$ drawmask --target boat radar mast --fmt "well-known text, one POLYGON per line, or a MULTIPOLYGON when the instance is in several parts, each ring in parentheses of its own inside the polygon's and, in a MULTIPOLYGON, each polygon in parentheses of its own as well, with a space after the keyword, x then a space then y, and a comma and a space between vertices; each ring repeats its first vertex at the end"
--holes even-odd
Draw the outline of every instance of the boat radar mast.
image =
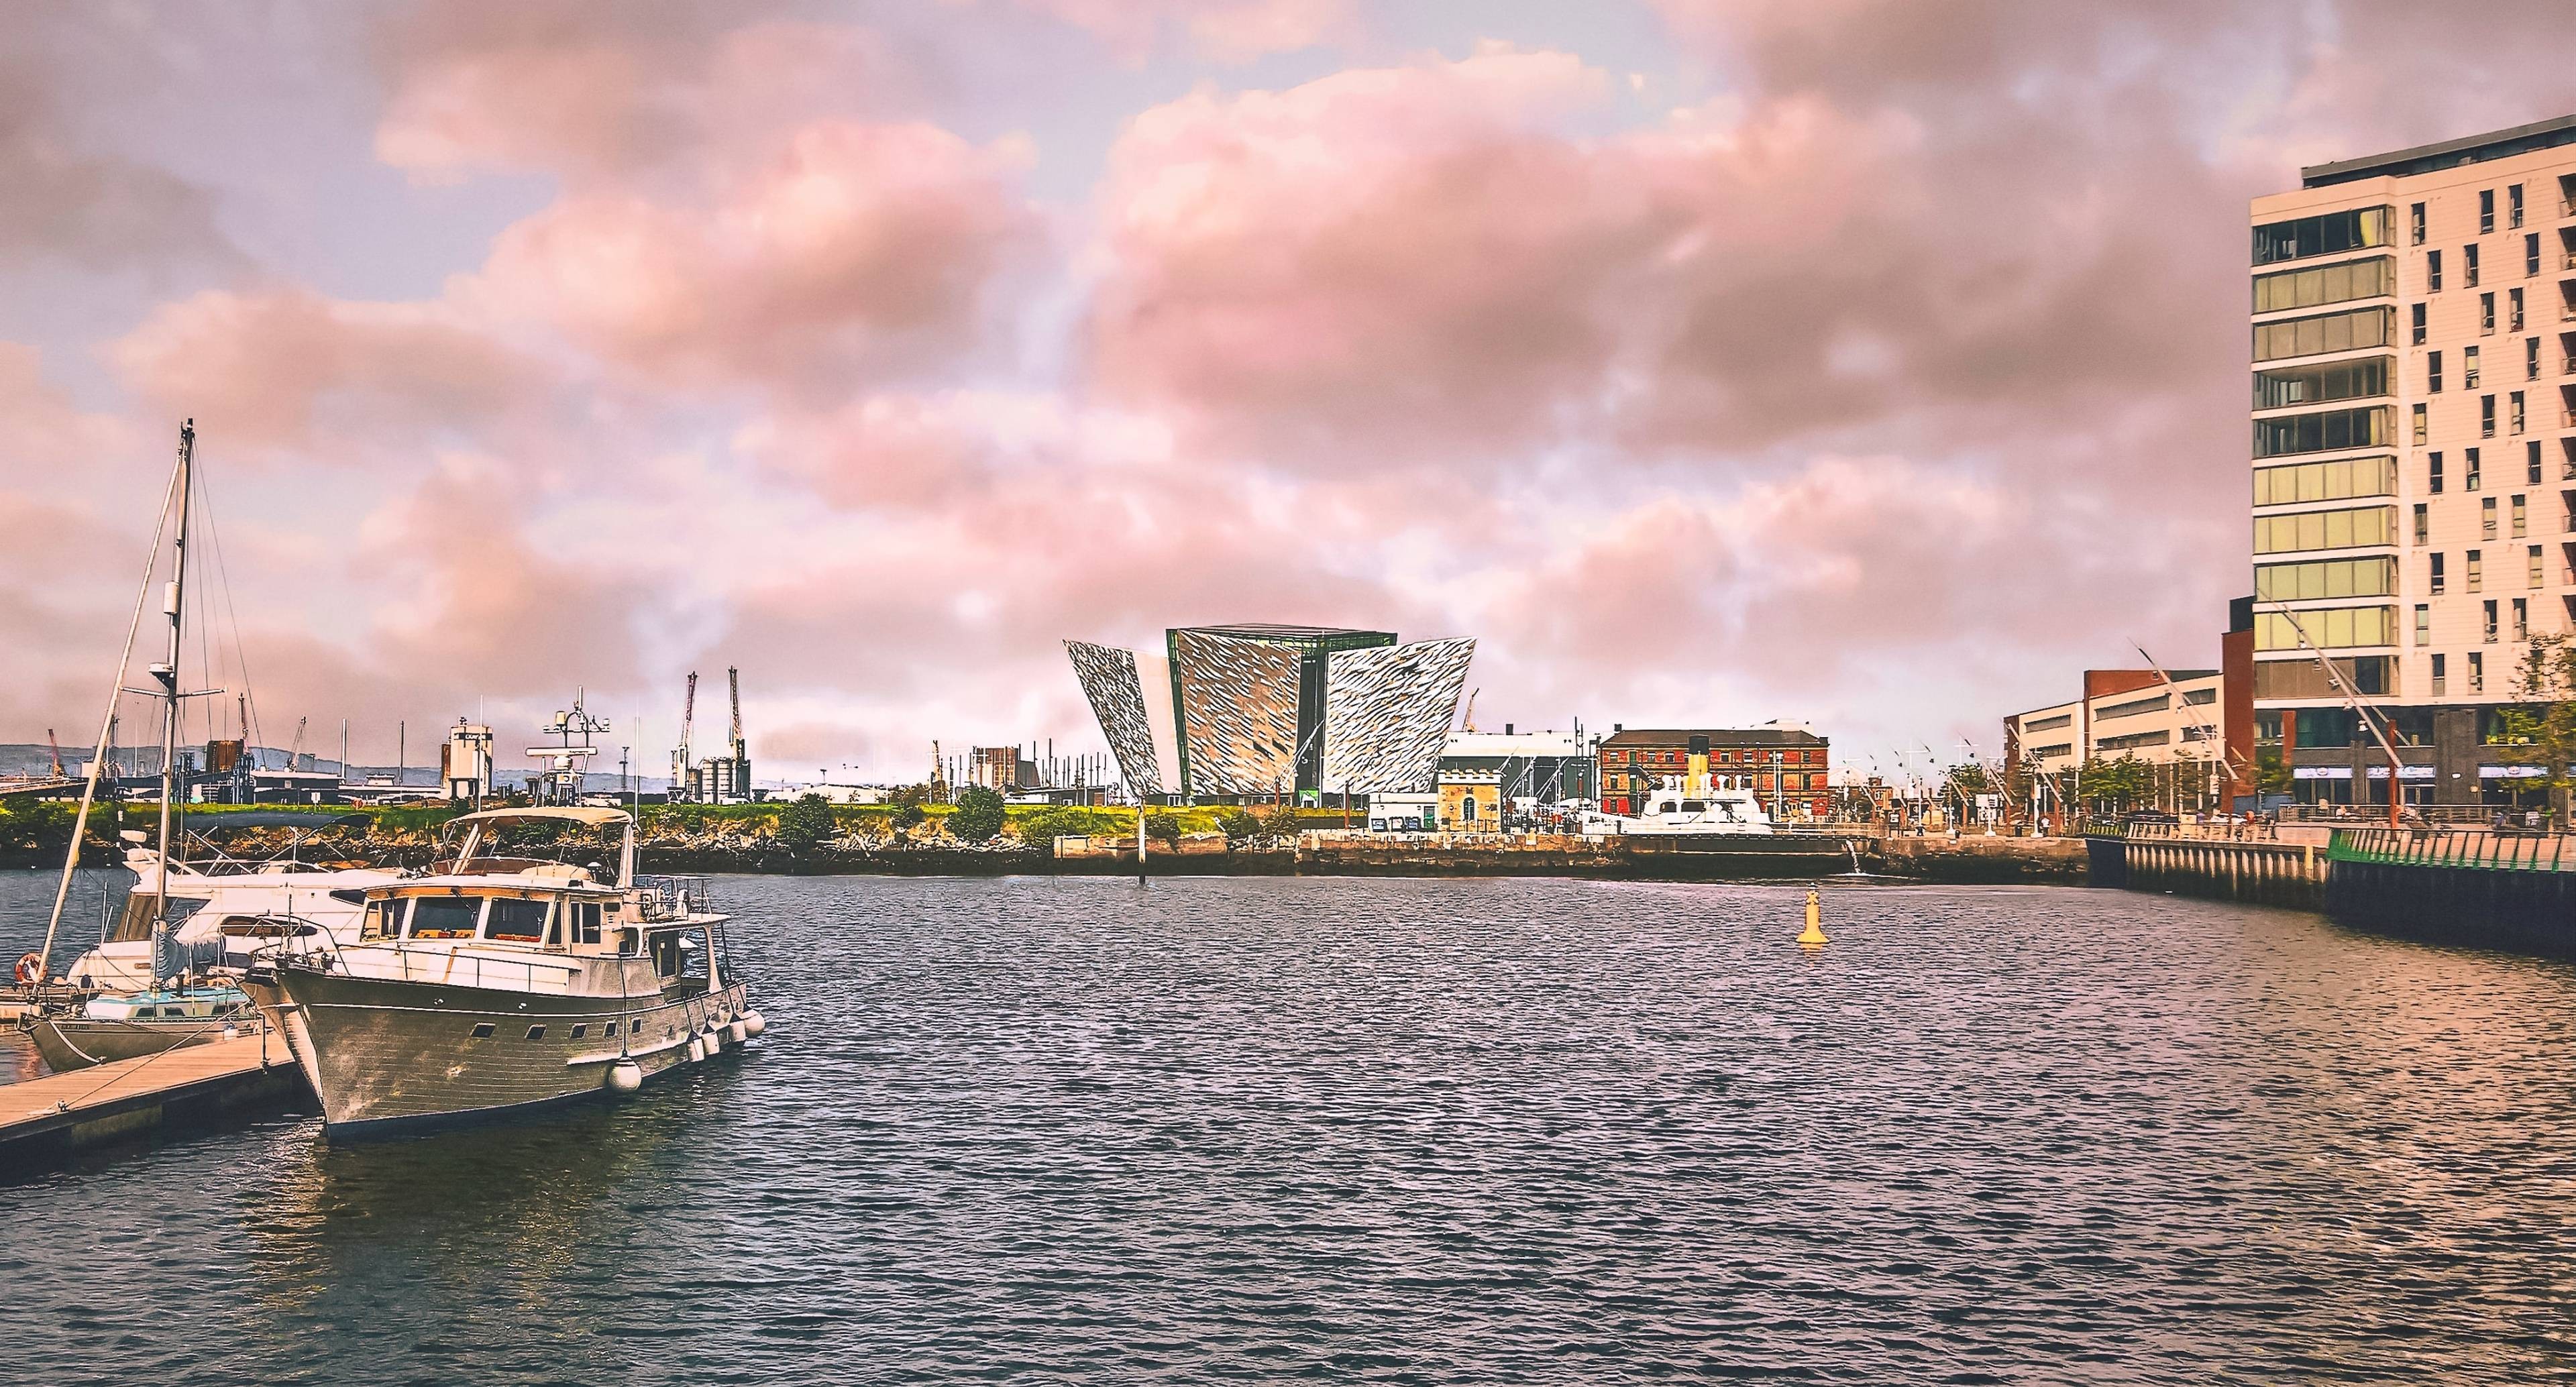
POLYGON ((611 728, 609 721, 588 714, 583 704, 584 692, 578 692, 570 709, 556 711, 540 730, 556 739, 556 744, 529 748, 527 754, 544 765, 537 787, 539 803, 551 805, 569 805, 577 803, 588 760, 599 753, 592 737, 611 728))

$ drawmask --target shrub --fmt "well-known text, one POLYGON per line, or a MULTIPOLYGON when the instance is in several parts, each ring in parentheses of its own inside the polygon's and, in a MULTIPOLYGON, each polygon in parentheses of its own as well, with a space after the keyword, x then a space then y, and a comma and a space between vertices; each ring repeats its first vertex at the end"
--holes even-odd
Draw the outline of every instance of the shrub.
POLYGON ((970 786, 958 795, 956 811, 949 818, 949 830, 969 842, 982 842, 990 839, 1003 828, 1006 812, 1005 802, 999 792, 985 786, 970 786))
POLYGON ((1272 835, 1292 838, 1299 832, 1302 826, 1298 809, 1293 804, 1282 803, 1273 807, 1263 823, 1263 830, 1272 835))
POLYGON ((1231 845, 1260 834, 1263 824, 1249 812, 1241 808, 1233 808, 1221 812, 1217 818, 1217 824, 1231 845))
POLYGON ((809 852, 837 835, 837 822, 831 806, 820 794, 808 793, 785 805, 778 813, 776 836, 781 845, 797 853, 809 852))
POLYGON ((1162 841, 1175 848, 1179 845, 1183 831, 1180 819, 1176 814, 1166 811, 1147 814, 1145 826, 1147 837, 1151 840, 1162 841))
POLYGON ((894 826, 900 830, 909 830, 921 824, 927 817, 926 812, 918 802, 899 805, 892 817, 894 826))

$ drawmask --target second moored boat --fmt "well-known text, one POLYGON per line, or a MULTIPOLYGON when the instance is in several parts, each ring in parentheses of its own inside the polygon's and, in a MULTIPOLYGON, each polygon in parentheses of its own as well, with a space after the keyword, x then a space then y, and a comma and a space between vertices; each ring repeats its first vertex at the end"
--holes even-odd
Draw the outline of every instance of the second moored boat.
POLYGON ((356 942, 293 940, 248 971, 243 986, 277 1025, 320 1099, 327 1131, 348 1134, 437 1125, 637 1088, 647 1079, 739 1045, 765 1028, 729 962, 724 916, 710 911, 703 879, 638 876, 634 818, 619 808, 557 807, 494 810, 463 816, 450 825, 465 835, 446 871, 371 888, 356 942), (616 870, 506 856, 484 850, 503 826, 549 823, 558 830, 623 828, 616 870))

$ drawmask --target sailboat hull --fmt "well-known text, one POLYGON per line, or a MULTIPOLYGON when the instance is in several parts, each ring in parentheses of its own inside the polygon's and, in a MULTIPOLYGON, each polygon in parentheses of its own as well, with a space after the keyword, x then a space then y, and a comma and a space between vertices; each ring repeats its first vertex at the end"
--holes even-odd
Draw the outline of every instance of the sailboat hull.
MULTIPOLYGON (((173 1049, 208 1043, 223 1036, 222 1026, 195 1019, 177 1022, 145 1022, 42 1015, 29 1018, 25 1026, 39 1055, 54 1072, 67 1072, 103 1063, 158 1054, 173 1049)), ((247 1016, 238 1024, 245 1027, 260 1024, 247 1016)))

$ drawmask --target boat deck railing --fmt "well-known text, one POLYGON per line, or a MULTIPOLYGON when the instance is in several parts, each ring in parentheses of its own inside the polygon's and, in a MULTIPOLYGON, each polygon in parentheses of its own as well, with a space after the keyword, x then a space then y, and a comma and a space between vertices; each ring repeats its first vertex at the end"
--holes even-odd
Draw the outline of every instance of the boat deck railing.
POLYGON ((334 970, 349 977, 391 981, 424 982, 568 995, 586 969, 579 963, 539 957, 515 958, 452 950, 423 950, 396 946, 347 948, 335 951, 334 970))
POLYGON ((644 919, 648 924, 687 919, 691 914, 713 910, 713 899, 708 877, 696 875, 638 874, 634 878, 634 887, 639 892, 644 919))

